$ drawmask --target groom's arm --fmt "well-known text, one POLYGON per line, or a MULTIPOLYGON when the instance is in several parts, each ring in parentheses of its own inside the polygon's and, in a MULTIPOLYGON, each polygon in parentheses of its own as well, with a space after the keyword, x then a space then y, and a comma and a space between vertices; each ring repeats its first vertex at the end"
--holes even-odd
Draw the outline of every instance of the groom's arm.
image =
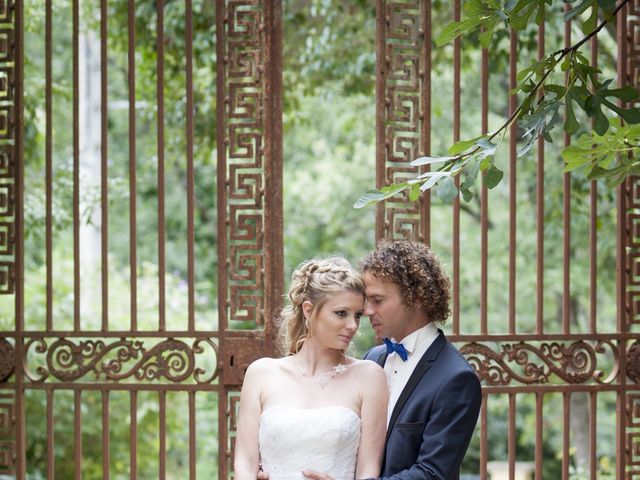
POLYGON ((424 480, 447 479, 451 477, 454 472, 458 472, 475 428, 481 403, 481 389, 479 381, 475 373, 469 369, 455 375, 443 386, 434 402, 432 411, 424 430, 416 463, 409 468, 390 476, 381 477, 381 480, 424 480))

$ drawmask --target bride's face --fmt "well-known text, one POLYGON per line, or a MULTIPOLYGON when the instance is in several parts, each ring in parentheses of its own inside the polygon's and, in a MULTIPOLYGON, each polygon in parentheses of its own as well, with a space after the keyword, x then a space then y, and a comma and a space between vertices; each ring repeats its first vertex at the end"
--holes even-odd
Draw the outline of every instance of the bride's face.
MULTIPOLYGON (((364 296, 358 293, 346 291, 332 294, 317 312, 314 324, 312 336, 320 345, 326 348, 345 350, 349 345, 358 328, 364 307, 364 296)), ((304 302, 303 309, 306 315, 310 314, 313 306, 310 302, 304 302)))

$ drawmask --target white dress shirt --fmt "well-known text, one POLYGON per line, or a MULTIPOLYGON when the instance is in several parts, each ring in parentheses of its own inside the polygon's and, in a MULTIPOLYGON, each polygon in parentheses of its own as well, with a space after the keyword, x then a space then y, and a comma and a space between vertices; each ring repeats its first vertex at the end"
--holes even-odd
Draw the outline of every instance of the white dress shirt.
POLYGON ((387 424, 388 424, 394 408, 401 393, 418 362, 437 337, 439 333, 437 327, 434 322, 431 322, 415 331, 400 341, 407 351, 408 355, 407 361, 403 361, 399 355, 395 352, 390 353, 387 357, 384 367, 387 377, 390 394, 388 406, 387 424))

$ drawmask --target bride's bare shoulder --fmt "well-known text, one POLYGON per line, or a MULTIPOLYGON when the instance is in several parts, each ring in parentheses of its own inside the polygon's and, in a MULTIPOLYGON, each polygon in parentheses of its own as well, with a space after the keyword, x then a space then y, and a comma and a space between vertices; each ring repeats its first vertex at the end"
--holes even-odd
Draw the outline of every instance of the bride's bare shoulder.
POLYGON ((362 360, 354 358, 349 358, 350 364, 352 368, 360 373, 366 374, 368 373, 372 375, 384 375, 384 371, 382 367, 378 364, 370 360, 362 360))
POLYGON ((285 368, 288 362, 287 363, 286 357, 282 358, 263 357, 252 362, 248 368, 247 373, 251 372, 253 374, 261 374, 271 372, 285 368))

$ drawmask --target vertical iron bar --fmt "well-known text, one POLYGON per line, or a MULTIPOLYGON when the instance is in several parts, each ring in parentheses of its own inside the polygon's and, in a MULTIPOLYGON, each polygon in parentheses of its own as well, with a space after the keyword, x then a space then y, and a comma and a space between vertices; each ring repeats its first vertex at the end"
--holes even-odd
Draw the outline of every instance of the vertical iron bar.
MULTIPOLYGON (((617 305, 617 332, 626 332, 627 322, 626 285, 625 269, 626 263, 627 231, 628 227, 626 223, 627 210, 626 193, 628 181, 620 184, 617 189, 617 214, 616 283, 617 305)), ((626 416, 625 393, 626 375, 623 373, 618 376, 618 383, 623 387, 616 392, 616 478, 624 478, 626 467, 625 443, 626 439, 626 416)), ((617 70, 619 87, 623 87, 627 81, 628 42, 627 21, 628 4, 616 15, 616 43, 618 47, 617 70)), ((619 371, 626 372, 626 341, 618 341, 619 371)))
POLYGON ((137 258, 136 201, 136 118, 135 100, 136 96, 135 87, 136 83, 135 74, 135 0, 128 0, 128 78, 129 100, 129 197, 130 254, 130 320, 131 330, 137 330, 137 258))
MULTIPOLYGON (((515 121, 510 125, 509 140, 509 255, 509 277, 508 326, 508 331, 511 335, 515 333, 516 302, 516 194, 517 190, 516 185, 516 170, 517 126, 515 121)), ((516 73, 517 75, 517 32, 511 28, 510 36, 509 77, 509 87, 512 91, 517 85, 516 73)), ((516 95, 509 95, 509 111, 510 115, 517 109, 517 99, 516 95)))
POLYGON ((266 350, 265 354, 275 355, 278 332, 272 321, 276 313, 280 309, 284 291, 283 202, 283 195, 282 96, 282 49, 283 45, 282 0, 265 2, 264 16, 265 20, 265 64, 264 103, 264 157, 265 165, 264 170, 265 188, 264 203, 264 243, 265 257, 264 268, 265 272, 264 293, 264 321, 266 350))
POLYGON ((480 478, 487 478, 488 445, 488 435, 487 406, 488 396, 484 391, 482 394, 482 400, 480 414, 480 478))
MULTIPOLYGON (((226 57, 227 15, 224 0, 216 0, 216 31, 217 35, 216 48, 216 137, 218 146, 217 151, 217 177, 218 247, 218 310, 220 337, 220 348, 222 348, 228 324, 228 283, 227 244, 227 194, 228 190, 226 156, 227 145, 226 134, 226 112, 227 108, 225 79, 228 59, 226 57)), ((228 478, 227 444, 228 436, 226 412, 226 397, 227 393, 223 383, 221 382, 219 391, 218 412, 218 449, 219 453, 218 468, 218 478, 228 478)))
POLYGON ((165 480, 166 476, 166 404, 166 391, 158 391, 159 399, 159 480, 165 480))
POLYGON ((189 476, 190 480, 195 480, 196 476, 196 422, 195 399, 195 391, 188 391, 189 425, 189 476))
POLYGON ((52 122, 52 10, 52 0, 47 0, 45 4, 45 107, 46 127, 45 136, 45 194, 46 198, 45 215, 45 238, 46 260, 46 317, 45 324, 47 332, 53 330, 52 310, 53 296, 52 225, 52 122))
POLYGON ((191 0, 185 0, 186 34, 185 44, 186 66, 186 142, 187 174, 187 220, 188 240, 187 244, 188 258, 188 330, 192 332, 195 328, 195 281, 194 246, 195 242, 194 233, 194 182, 193 159, 193 99, 192 58, 193 53, 192 44, 192 4, 191 0))
POLYGON ((109 480, 110 474, 110 440, 109 417, 109 391, 105 389, 102 393, 102 470, 102 476, 103 480, 109 480))
POLYGON ((73 0, 72 7, 73 11, 72 15, 73 19, 73 36, 72 40, 73 46, 73 218, 74 258, 74 330, 78 332, 81 328, 80 321, 80 301, 81 297, 80 286, 80 197, 79 171, 80 169, 79 154, 79 138, 80 134, 79 127, 79 0, 73 0))
MULTIPOLYGON (((597 326, 597 232, 598 194, 596 181, 592 180, 590 184, 590 237, 589 241, 590 251, 590 296, 589 331, 596 334, 597 326)), ((598 40, 596 35, 591 39, 591 63, 594 68, 598 68, 598 40)), ((595 122, 592 118, 592 129, 595 122)), ((591 444, 595 447, 595 443, 591 444)))
POLYGON ((49 388, 46 391, 46 401, 47 447, 47 480, 54 480, 55 464, 54 438, 55 434, 54 427, 53 404, 54 400, 53 389, 49 388))
MULTIPOLYGON (((385 0, 376 0, 376 67, 377 71, 376 78, 376 188, 381 189, 385 184, 385 166, 387 146, 384 121, 387 103, 386 94, 386 78, 389 65, 389 60, 386 54, 385 45, 387 25, 386 4, 385 0)), ((376 205, 376 215, 375 238, 377 242, 384 238, 385 234, 385 213, 384 200, 376 205)))
POLYGON ((108 282, 109 277, 108 262, 109 241, 108 230, 108 211, 109 207, 108 192, 108 56, 107 52, 108 32, 108 19, 107 0, 100 0, 100 23, 101 75, 101 285, 102 307, 102 331, 109 331, 108 282))
POLYGON ((131 480, 136 480, 138 477, 137 440, 138 442, 137 419, 137 391, 131 391, 130 394, 130 476, 131 480))
POLYGON ((515 474, 516 448, 516 422, 515 418, 516 406, 516 400, 515 393, 509 393, 508 396, 508 460, 509 478, 514 480, 515 474))
MULTIPOLYGON (((481 237, 481 269, 480 273, 481 277, 480 286, 480 333, 484 335, 488 334, 488 222, 488 189, 484 181, 484 172, 482 178, 480 195, 481 237)), ((487 49, 483 47, 481 57, 481 133, 485 135, 488 131, 489 71, 489 55, 487 49)))
MULTIPOLYGON (((570 286, 570 256, 571 214, 570 210, 571 178, 571 174, 568 172, 563 175, 563 228, 564 232, 563 241, 563 296, 562 315, 563 333, 570 334, 570 297, 571 293, 570 286)), ((571 20, 565 22, 564 37, 564 45, 566 49, 571 46, 571 20)), ((564 147, 570 145, 570 135, 564 131, 564 147)), ((570 6, 567 2, 565 5, 565 11, 569 10, 570 6)), ((565 75, 565 83, 568 79, 568 71, 565 75)), ((565 116, 567 110, 565 106, 565 116)))
POLYGON ((589 440, 590 462, 590 480, 596 480, 598 471, 597 452, 597 392, 590 392, 589 427, 589 440))
MULTIPOLYGON (((544 218, 545 204, 544 197, 545 193, 544 182, 545 160, 545 139, 540 135, 537 140, 537 162, 536 185, 536 232, 537 236, 536 259, 536 334, 543 334, 544 330, 544 218)), ((538 58, 540 60, 545 56, 545 29, 546 15, 538 28, 537 48, 538 58)), ((542 92, 540 92, 540 97, 542 96, 542 92)))
MULTIPOLYGON (((459 334, 460 306, 460 280, 459 276, 460 270, 460 194, 453 201, 452 256, 453 277, 452 280, 453 298, 452 319, 452 334, 459 334)), ((453 94, 453 143, 460 141, 460 85, 461 41, 459 35, 454 41, 454 54, 453 61, 454 65, 453 94)), ((454 21, 459 22, 460 20, 461 0, 454 0, 454 21)), ((461 180, 456 176, 455 183, 458 188, 461 180)))
MULTIPOLYGON (((24 226, 23 203, 24 181, 24 140, 23 136, 24 128, 23 96, 24 76, 24 17, 23 2, 18 0, 15 4, 15 45, 11 45, 15 54, 15 150, 15 224, 16 244, 15 267, 15 325, 16 329, 15 358, 22 359, 24 354, 23 350, 24 312, 24 226)), ((26 478, 26 445, 24 391, 24 372, 22 368, 15 368, 15 380, 16 384, 15 395, 15 419, 16 445, 15 472, 17 478, 26 478)))
POLYGON ((535 459, 535 480, 542 480, 542 473, 543 451, 544 445, 542 442, 542 417, 544 401, 544 394, 541 392, 536 392, 536 436, 535 459))
POLYGON ((75 480, 82 480, 82 428, 81 405, 81 390, 74 390, 74 464, 75 480))
POLYGON ((569 480, 570 447, 570 393, 564 391, 563 396, 563 437, 562 460, 562 480, 569 480))
POLYGON ((157 41, 156 45, 157 55, 157 148, 158 166, 157 179, 158 201, 158 268, 159 302, 158 308, 159 322, 159 331, 164 331, 166 327, 165 278, 165 241, 166 237, 165 228, 165 176, 164 127, 164 0, 158 0, 156 5, 157 17, 157 41))
MULTIPOLYGON (((422 150, 425 155, 431 155, 431 97, 432 83, 431 79, 432 61, 432 45, 431 41, 432 35, 432 4, 431 0, 426 0, 421 3, 423 10, 421 17, 423 20, 423 56, 422 61, 423 69, 421 73, 422 86, 420 95, 422 122, 421 134, 422 150)), ((421 218, 420 222, 421 241, 430 246, 430 231, 431 217, 430 213, 431 199, 431 191, 428 190, 421 195, 421 218)), ((431 166, 427 165, 423 171, 429 171, 431 166)))
POLYGON ((542 392, 536 392, 536 423, 535 456, 535 480, 542 480, 543 450, 543 405, 544 397, 542 392))

